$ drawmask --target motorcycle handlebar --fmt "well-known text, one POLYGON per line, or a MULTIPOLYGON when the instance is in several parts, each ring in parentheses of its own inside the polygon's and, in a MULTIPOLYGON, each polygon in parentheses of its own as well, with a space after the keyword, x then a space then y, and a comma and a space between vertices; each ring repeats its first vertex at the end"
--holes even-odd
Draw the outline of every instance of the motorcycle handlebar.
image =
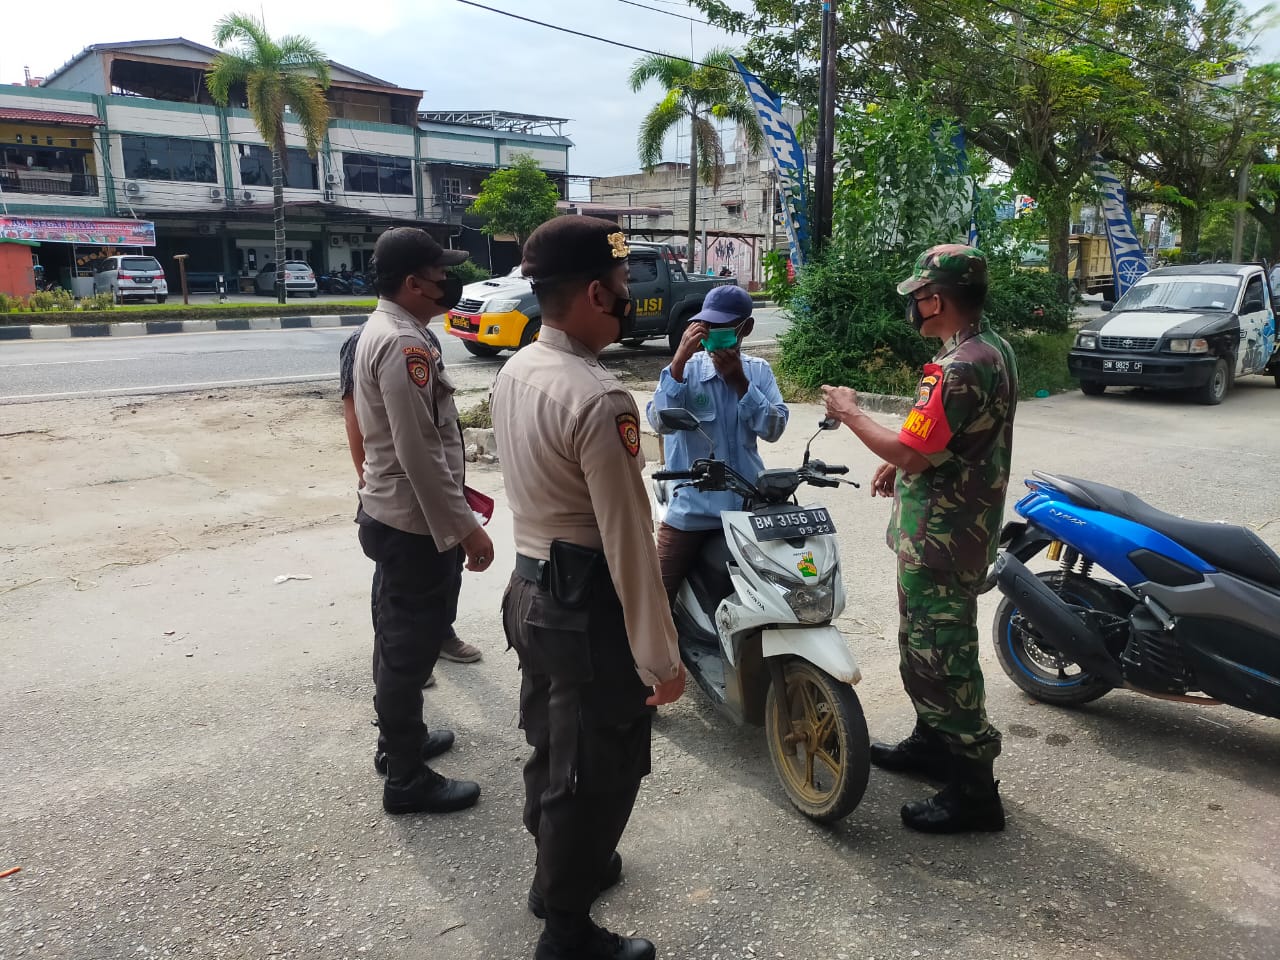
POLYGON ((849 473, 849 467, 842 465, 830 465, 825 467, 823 473, 831 475, 844 475, 849 473))
POLYGON ((695 478, 695 474, 691 471, 661 471, 653 473, 652 478, 657 481, 678 480, 690 480, 695 478))

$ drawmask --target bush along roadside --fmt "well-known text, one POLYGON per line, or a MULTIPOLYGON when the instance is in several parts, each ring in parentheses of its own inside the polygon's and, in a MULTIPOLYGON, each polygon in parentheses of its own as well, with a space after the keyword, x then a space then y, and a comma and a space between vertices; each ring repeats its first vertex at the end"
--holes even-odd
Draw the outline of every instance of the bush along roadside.
MULTIPOLYGON (((782 356, 778 366, 779 376, 797 396, 817 390, 823 383, 847 385, 861 392, 907 397, 914 392, 922 365, 935 354, 938 344, 920 337, 905 320, 905 299, 896 293, 896 283, 910 273, 910 264, 888 256, 883 263, 864 267, 833 261, 810 263, 798 278, 789 309, 792 326, 781 338, 782 356)), ((985 316, 995 329, 1011 343, 1018 358, 1021 394, 1026 397, 1072 389, 1074 382, 1067 373, 1066 358, 1073 337, 1069 329, 1073 309, 1062 277, 1025 271, 997 262, 990 265, 990 296, 985 316)))
POLYGON ((85 323, 110 323, 234 319, 367 314, 375 307, 375 301, 369 300, 340 303, 330 302, 299 304, 256 304, 166 305, 138 308, 102 306, 86 306, 87 298, 78 310, 67 309, 48 312, 0 312, 0 325, 51 325, 85 323))

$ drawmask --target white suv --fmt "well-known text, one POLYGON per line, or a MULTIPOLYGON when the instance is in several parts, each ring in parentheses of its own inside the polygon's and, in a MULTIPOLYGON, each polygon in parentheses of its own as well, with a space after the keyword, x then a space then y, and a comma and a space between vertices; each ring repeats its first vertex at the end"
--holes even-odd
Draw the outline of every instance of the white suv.
POLYGON ((107 258, 99 263, 94 273, 94 293, 110 292, 116 303, 123 303, 130 298, 143 299, 153 296, 157 303, 165 303, 168 292, 167 284, 162 266, 153 256, 119 255, 107 258))

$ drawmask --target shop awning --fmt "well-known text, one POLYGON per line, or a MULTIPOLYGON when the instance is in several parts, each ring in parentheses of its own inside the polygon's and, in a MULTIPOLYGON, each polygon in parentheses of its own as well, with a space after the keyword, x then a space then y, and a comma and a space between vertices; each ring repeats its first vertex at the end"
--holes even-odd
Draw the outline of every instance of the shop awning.
POLYGON ((101 125, 103 121, 95 115, 15 108, 0 108, 0 121, 40 123, 85 126, 91 127, 101 125))

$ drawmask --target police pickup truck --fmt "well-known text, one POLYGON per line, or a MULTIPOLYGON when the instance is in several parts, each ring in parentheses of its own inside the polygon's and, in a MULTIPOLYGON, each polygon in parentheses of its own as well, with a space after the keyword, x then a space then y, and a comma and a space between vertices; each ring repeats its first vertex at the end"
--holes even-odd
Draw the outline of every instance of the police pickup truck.
POLYGON ((1254 374, 1272 374, 1280 387, 1280 354, 1276 352, 1277 309, 1267 275, 1262 265, 1220 263, 1168 267, 1151 271, 1135 283, 1115 305, 1103 302, 1104 315, 1083 325, 1068 356, 1068 367, 1086 395, 1099 396, 1110 386, 1128 386, 1191 391, 1198 403, 1219 404, 1237 378, 1254 374))
MULTIPOLYGON (((673 354, 691 317, 700 309, 705 296, 714 287, 735 282, 730 278, 689 278, 673 250, 668 245, 632 242, 628 259, 629 289, 637 316, 633 336, 624 342, 631 347, 652 339, 666 339, 673 354)), ((541 326, 540 309, 529 282, 521 276, 518 266, 506 276, 468 285, 459 304, 447 314, 444 325, 446 332, 461 339, 465 349, 476 357, 493 357, 505 349, 516 350, 536 340, 541 326)))

